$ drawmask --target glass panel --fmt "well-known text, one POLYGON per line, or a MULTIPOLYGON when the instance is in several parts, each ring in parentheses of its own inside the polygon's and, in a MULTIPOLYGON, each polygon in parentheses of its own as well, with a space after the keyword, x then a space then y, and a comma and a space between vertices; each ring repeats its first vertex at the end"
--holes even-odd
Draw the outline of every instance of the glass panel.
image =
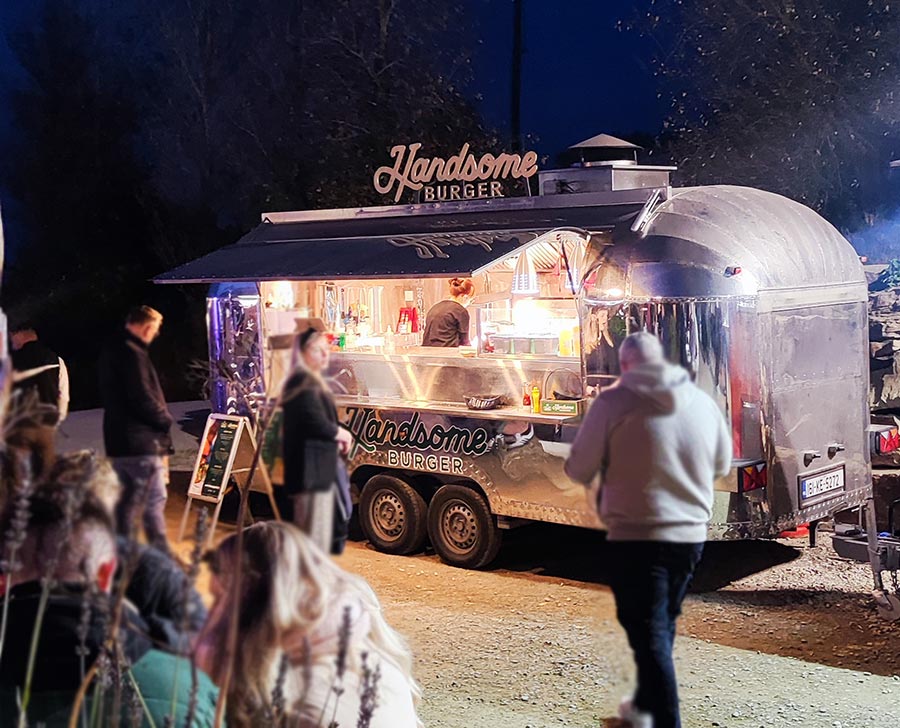
POLYGON ((618 350, 624 337, 635 331, 646 330, 658 335, 669 360, 686 368, 698 386, 713 397, 731 423, 736 458, 761 458, 763 454, 760 417, 760 372, 756 312, 754 299, 731 299, 727 300, 696 300, 606 303, 582 300, 584 326, 585 372, 588 386, 602 388, 613 385, 619 376, 618 350))
POLYGON ((477 309, 479 320, 479 352, 484 353, 515 355, 552 355, 566 357, 578 357, 580 350, 580 333, 575 300, 570 298, 516 298, 499 301, 477 309))
POLYGON ((211 402, 216 412, 252 416, 257 396, 265 393, 260 322, 260 296, 234 295, 229 292, 222 296, 207 298, 211 402))

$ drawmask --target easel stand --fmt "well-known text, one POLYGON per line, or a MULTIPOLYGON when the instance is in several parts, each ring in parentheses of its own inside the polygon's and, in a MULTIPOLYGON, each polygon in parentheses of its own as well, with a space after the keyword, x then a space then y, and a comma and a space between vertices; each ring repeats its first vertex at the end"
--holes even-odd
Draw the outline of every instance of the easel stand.
MULTIPOLYGON (((188 490, 187 499, 178 534, 179 543, 184 537, 194 500, 215 504, 205 548, 211 548, 228 483, 232 477, 241 489, 246 487, 257 445, 249 419, 243 416, 211 414, 208 418, 188 490)), ((249 487, 251 491, 261 492, 267 495, 276 520, 281 520, 280 512, 276 503, 271 479, 264 461, 260 458, 249 487)), ((247 515, 253 521, 248 502, 247 515)))

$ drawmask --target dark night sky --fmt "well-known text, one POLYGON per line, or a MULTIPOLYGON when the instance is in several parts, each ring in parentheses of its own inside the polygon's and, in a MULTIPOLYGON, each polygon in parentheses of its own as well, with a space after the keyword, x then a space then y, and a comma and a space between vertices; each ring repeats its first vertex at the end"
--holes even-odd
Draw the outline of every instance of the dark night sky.
MULTIPOLYGON (((656 85, 649 64, 651 49, 648 40, 616 29, 616 20, 629 17, 640 2, 611 2, 600 0, 523 0, 523 48, 522 131, 536 138, 538 152, 552 155, 570 145, 601 132, 621 134, 637 131, 658 133, 665 113, 665 104, 657 98, 656 85)), ((483 95, 482 109, 488 122, 508 129, 513 0, 469 0, 473 8, 476 33, 483 40, 476 52, 475 90, 483 95)))
MULTIPOLYGON (((533 144, 541 153, 551 155, 572 144, 600 132, 626 134, 633 131, 658 132, 665 109, 656 96, 655 82, 648 65, 650 44, 633 34, 618 32, 615 21, 634 12, 634 2, 610 2, 602 0, 524 0, 522 130, 536 140, 533 144)), ((513 0, 464 0, 471 9, 473 36, 481 41, 475 49, 475 77, 471 91, 484 97, 480 107, 489 123, 503 130, 508 130, 513 0)), ((5 35, 33 23, 36 3, 32 0, 0 0, 0 27, 5 35)), ((14 64, 4 41, 0 37, 0 73, 9 74, 14 64)), ((0 134, 8 131, 5 100, 0 97, 0 134)))

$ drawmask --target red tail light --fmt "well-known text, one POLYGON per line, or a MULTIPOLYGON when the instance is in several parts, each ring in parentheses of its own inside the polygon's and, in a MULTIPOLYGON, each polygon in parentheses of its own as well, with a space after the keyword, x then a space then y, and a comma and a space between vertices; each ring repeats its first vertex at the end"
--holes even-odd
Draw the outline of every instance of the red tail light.
POLYGON ((742 493, 766 488, 767 484, 767 466, 765 462, 762 462, 739 468, 737 471, 738 477, 738 491, 742 493))
POLYGON ((871 439, 870 442, 872 453, 883 454, 890 453, 900 448, 900 430, 897 426, 879 425, 871 425, 870 430, 871 439))

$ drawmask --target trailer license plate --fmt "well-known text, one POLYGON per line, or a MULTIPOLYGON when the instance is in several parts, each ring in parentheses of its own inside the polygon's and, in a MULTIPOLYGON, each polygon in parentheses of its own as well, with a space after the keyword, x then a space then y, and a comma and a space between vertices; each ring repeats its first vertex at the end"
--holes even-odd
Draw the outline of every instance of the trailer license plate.
POLYGON ((800 494, 801 500, 806 501, 831 492, 844 490, 845 482, 845 476, 843 466, 838 468, 801 479, 800 488, 800 494))

